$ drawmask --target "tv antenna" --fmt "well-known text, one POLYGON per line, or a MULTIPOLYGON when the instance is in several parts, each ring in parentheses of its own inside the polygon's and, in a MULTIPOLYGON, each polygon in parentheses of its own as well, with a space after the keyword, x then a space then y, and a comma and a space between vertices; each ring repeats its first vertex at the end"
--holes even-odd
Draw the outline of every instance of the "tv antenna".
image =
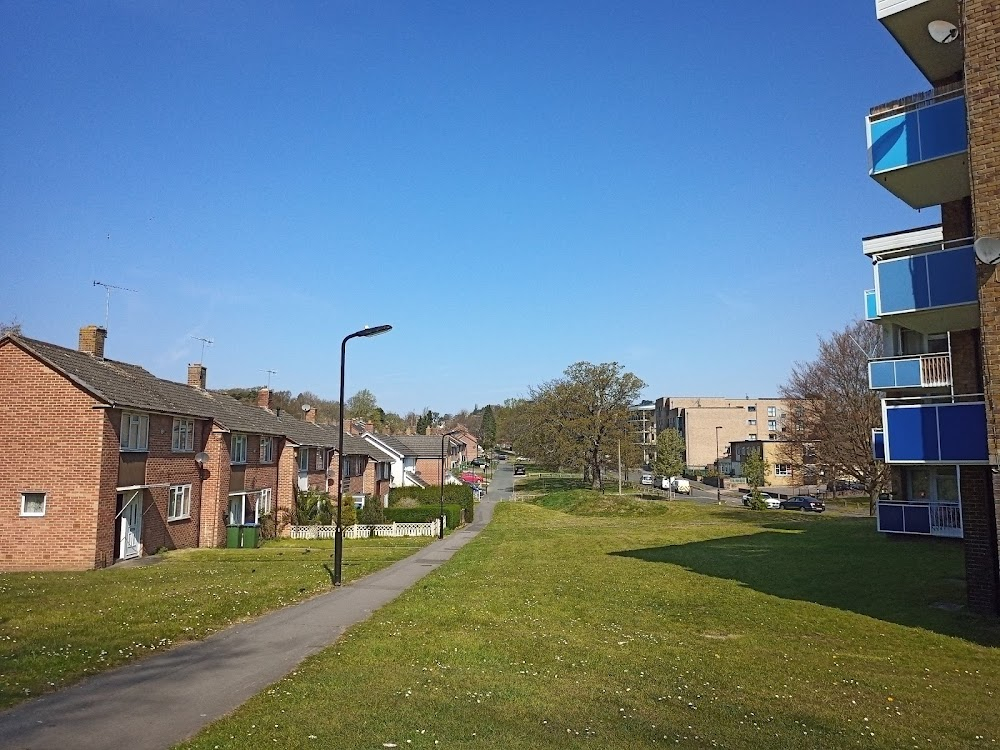
POLYGON ((206 345, 210 346, 214 344, 214 340, 212 339, 194 336, 191 337, 191 338, 202 342, 202 347, 200 363, 204 363, 204 359, 205 349, 206 345))
POLYGON ((270 388, 270 384, 271 376, 277 374, 277 371, 276 371, 270 369, 266 370, 265 371, 267 375, 267 382, 266 386, 269 390, 270 388))
POLYGON ((119 286, 112 285, 95 280, 93 282, 93 286, 99 286, 104 288, 106 292, 106 306, 105 323, 104 327, 107 332, 108 326, 111 294, 112 290, 136 293, 136 290, 119 286))

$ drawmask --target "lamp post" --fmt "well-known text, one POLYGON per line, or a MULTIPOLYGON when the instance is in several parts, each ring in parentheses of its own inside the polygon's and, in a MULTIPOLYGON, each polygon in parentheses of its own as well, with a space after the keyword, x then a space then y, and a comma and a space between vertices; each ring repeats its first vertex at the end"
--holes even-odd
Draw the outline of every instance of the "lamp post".
POLYGON ((717 504, 721 505, 721 485, 722 481, 721 474, 721 465, 719 445, 719 431, 723 428, 717 425, 715 429, 716 433, 717 461, 716 463, 717 477, 716 476, 717 483, 717 504))
POLYGON ((443 506, 444 506, 445 465, 445 444, 446 438, 458 432, 458 430, 453 430, 446 433, 442 433, 441 448, 441 468, 440 503, 439 526, 439 539, 444 539, 444 531, 445 519, 443 506))
POLYGON ((342 519, 342 505, 344 470, 345 465, 343 452, 344 438, 345 361, 347 341, 353 338, 370 337, 387 332, 392 329, 392 325, 381 325, 371 328, 365 328, 350 334, 342 339, 340 363, 338 439, 338 467, 337 488, 337 508, 335 534, 334 565, 334 586, 340 586, 342 581, 343 536, 342 519))

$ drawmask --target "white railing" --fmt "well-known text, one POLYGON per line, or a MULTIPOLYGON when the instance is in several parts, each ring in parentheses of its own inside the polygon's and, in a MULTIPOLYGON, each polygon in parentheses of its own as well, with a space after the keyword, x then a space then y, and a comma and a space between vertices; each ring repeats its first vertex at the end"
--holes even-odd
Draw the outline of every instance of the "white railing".
POLYGON ((931 536, 963 538, 963 527, 960 503, 914 502, 895 502, 879 501, 878 527, 879 532, 922 534, 931 536), (898 524, 891 520, 883 524, 882 508, 890 509, 894 508, 902 511, 902 515, 898 524))
POLYGON ((921 378, 922 386, 927 387, 950 386, 951 382, 950 354, 926 354, 920 356, 921 378))
POLYGON ((953 504, 929 503, 929 509, 931 533, 936 536, 963 537, 963 528, 960 504, 953 504))
MULTIPOLYGON (((345 539, 355 539, 377 537, 393 538, 398 537, 431 536, 439 536, 441 521, 437 519, 429 523, 397 523, 366 525, 357 524, 343 527, 343 534, 345 539)), ((331 525, 313 525, 309 526, 290 526, 289 531, 289 537, 293 539, 334 539, 336 526, 331 525)))

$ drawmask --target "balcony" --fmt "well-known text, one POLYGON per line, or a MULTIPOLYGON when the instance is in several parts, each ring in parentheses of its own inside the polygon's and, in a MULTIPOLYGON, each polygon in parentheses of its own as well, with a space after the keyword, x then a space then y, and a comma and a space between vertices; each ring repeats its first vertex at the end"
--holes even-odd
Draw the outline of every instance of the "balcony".
POLYGON ((873 429, 871 438, 873 458, 878 461, 885 461, 885 448, 884 431, 881 429, 873 429))
POLYGON ((957 2, 953 0, 876 0, 876 16, 926 78, 933 83, 960 72, 963 67, 963 46, 961 37, 946 43, 935 42, 927 31, 930 21, 941 20, 950 22, 957 27, 961 26, 957 2))
POLYGON ((873 390, 885 390, 907 388, 934 388, 949 387, 952 383, 950 354, 935 353, 873 360, 869 362, 869 387, 873 390))
POLYGON ((981 394, 972 396, 884 399, 882 409, 884 456, 887 464, 988 464, 987 425, 985 403, 981 400, 956 401, 957 398, 982 399, 981 394))
POLYGON ((880 500, 877 504, 877 531, 885 533, 896 533, 943 537, 962 538, 963 534, 961 507, 956 503, 885 502, 880 500))
POLYGON ((869 173, 877 181, 913 208, 923 208, 963 198, 970 194, 967 160, 968 150, 964 91, 960 84, 954 84, 873 108, 867 119, 869 173))
POLYGON ((926 247, 910 249, 910 254, 882 259, 876 258, 875 271, 876 290, 866 292, 866 317, 870 320, 889 318, 889 322, 926 334, 973 329, 979 326, 978 291, 974 250, 971 243, 952 247, 945 244, 933 245, 935 249, 928 251, 926 247))

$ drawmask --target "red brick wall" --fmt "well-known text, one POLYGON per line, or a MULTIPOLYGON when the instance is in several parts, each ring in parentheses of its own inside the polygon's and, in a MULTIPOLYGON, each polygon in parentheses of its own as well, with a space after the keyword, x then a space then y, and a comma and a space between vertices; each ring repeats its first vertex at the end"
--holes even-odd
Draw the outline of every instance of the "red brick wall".
POLYGON ((202 506, 200 513, 200 525, 199 546, 204 547, 216 547, 225 545, 225 517, 228 510, 228 496, 230 480, 230 464, 228 434, 219 430, 215 430, 209 435, 205 449, 210 457, 203 469, 202 506))
POLYGON ((280 535, 288 535, 287 527, 282 524, 294 505, 298 469, 294 450, 289 447, 286 442, 282 439, 280 454, 278 458, 277 484, 274 496, 280 535))
POLYGON ((93 398, 10 342, 0 346, 0 443, 4 450, 0 468, 0 570, 88 569, 101 560, 97 546, 98 505, 107 501, 101 487, 102 429, 105 417, 93 398), (45 517, 21 517, 21 492, 30 490, 47 492, 45 517))
MULTIPOLYGON (((439 456, 434 458, 417 458, 414 469, 423 481, 433 485, 441 485, 441 461, 439 456)), ((446 464, 448 459, 446 457, 446 464)))
MULTIPOLYGON (((964 7, 963 41, 965 46, 964 72, 969 133, 969 160, 972 212, 975 237, 1000 237, 1000 94, 1000 39, 996 32, 1000 25, 1000 5, 994 0, 966 0, 964 7)), ((963 495, 963 517, 969 606, 980 612, 1000 615, 1000 576, 998 572, 997 513, 995 499, 1000 492, 1000 475, 988 473, 989 469, 963 470, 963 494, 968 480, 968 499, 963 495)), ((996 266, 979 266, 980 328, 982 360, 985 377, 990 454, 1000 454, 1000 282, 996 266)))

